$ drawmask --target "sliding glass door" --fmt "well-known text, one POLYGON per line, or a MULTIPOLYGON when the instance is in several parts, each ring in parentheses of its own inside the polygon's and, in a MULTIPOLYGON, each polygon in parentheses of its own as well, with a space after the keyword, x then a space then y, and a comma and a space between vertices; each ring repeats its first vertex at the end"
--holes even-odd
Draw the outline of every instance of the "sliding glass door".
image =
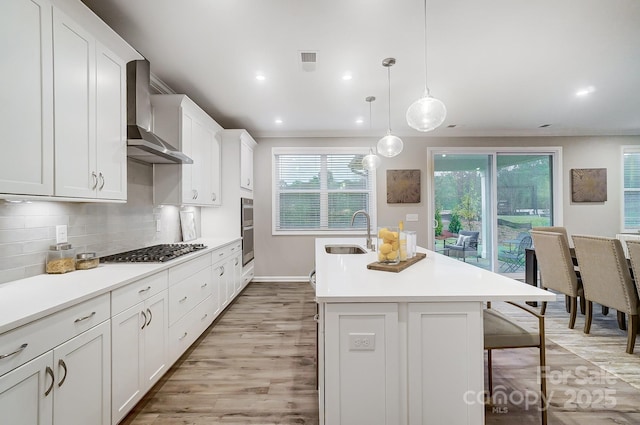
POLYGON ((530 150, 509 152, 459 149, 444 151, 430 150, 433 168, 431 208, 434 212, 433 249, 444 254, 486 269, 516 276, 524 274, 526 248, 532 248, 530 232, 532 227, 553 225, 554 221, 554 200, 559 182, 554 183, 554 176, 558 173, 557 152, 535 152, 530 150), (470 247, 454 247, 462 242, 460 235, 474 235, 477 231, 477 251, 470 247), (460 250, 466 251, 462 256, 460 250))

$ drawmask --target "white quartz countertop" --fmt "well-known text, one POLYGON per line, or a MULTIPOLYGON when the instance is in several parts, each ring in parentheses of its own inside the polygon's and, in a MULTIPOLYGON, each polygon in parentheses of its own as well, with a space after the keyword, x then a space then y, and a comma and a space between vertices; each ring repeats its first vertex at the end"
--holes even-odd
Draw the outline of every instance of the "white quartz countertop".
POLYGON ((207 248, 185 255, 164 263, 100 263, 98 267, 90 270, 78 270, 63 274, 44 274, 18 280, 0 285, 0 334, 22 325, 46 316, 78 303, 108 292, 132 282, 207 254, 216 249, 240 240, 240 238, 221 238, 217 239, 200 239, 184 243, 203 243, 207 248))
POLYGON ((557 295, 541 289, 483 269, 423 248, 418 248, 419 252, 427 253, 427 257, 419 261, 398 273, 367 269, 367 264, 377 261, 377 252, 369 252, 362 254, 329 254, 325 252, 325 244, 356 244, 365 249, 365 238, 317 238, 315 244, 316 296, 318 302, 439 302, 464 301, 554 301, 557 295))

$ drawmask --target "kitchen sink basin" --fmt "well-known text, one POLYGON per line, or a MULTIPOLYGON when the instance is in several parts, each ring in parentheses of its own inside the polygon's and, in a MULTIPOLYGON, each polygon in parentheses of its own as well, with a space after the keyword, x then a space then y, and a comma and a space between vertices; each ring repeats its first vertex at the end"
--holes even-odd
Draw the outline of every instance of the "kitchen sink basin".
POLYGON ((357 245, 352 245, 343 244, 339 245, 325 245, 325 251, 330 254, 363 254, 367 252, 366 250, 361 247, 357 245))

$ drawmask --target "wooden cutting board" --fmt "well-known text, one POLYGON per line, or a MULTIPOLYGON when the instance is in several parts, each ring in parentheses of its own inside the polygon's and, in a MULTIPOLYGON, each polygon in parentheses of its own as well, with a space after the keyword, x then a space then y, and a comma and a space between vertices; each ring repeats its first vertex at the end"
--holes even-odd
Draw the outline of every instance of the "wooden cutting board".
POLYGON ((399 272, 405 269, 426 257, 426 253, 416 253, 416 256, 408 260, 399 262, 398 264, 391 264, 376 262, 371 263, 367 265, 367 269, 375 270, 393 272, 399 272))

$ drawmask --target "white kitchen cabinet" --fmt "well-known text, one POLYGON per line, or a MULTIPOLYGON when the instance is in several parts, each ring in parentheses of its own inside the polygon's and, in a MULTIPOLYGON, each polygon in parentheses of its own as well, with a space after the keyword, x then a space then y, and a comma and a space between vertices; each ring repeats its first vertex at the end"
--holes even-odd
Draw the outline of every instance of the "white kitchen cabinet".
POLYGON ((402 423, 400 408, 400 365, 398 303, 369 303, 349 304, 349 303, 326 304, 324 331, 324 388, 330 389, 324 393, 324 423, 335 425, 343 424, 394 425, 402 423))
POLYGON ((52 366, 53 362, 53 352, 50 351, 0 377, 0 410, 3 420, 12 425, 51 425, 53 418, 53 389, 55 385, 52 366))
POLYGON ((112 367, 113 376, 111 394, 112 400, 111 422, 115 425, 124 417, 168 369, 168 274, 164 272, 144 279, 112 292, 112 310, 117 312, 135 302, 137 303, 112 317, 112 367))
POLYGON ((84 425, 89 424, 110 425, 111 370, 110 365, 110 321, 107 320, 0 377, 0 408, 4 422, 21 425, 84 425))
POLYGON ((185 95, 151 95, 153 110, 154 132, 193 160, 193 164, 154 164, 154 204, 213 206, 222 204, 222 197, 220 186, 221 160, 220 145, 215 135, 221 128, 217 123, 185 95))
POLYGON ((89 424, 104 425, 110 425, 111 387, 111 366, 110 321, 106 321, 54 349, 54 371, 57 375, 57 381, 54 390, 53 425, 85 425, 89 424))
POLYGON ((253 173, 253 149, 256 143, 250 136, 248 133, 245 132, 240 135, 241 140, 240 151, 240 186, 246 190, 253 191, 254 180, 253 173))
POLYGON ((5 82, 0 93, 0 102, 3 106, 3 111, 0 115, 0 127, 2 131, 2 139, 0 145, 5 152, 0 158, 0 194, 53 195, 53 76, 51 4, 46 0, 1 0, 0 5, 0 55, 3 59, 0 63, 0 74, 5 82))
POLYGON ((483 417, 484 404, 476 402, 469 402, 459 395, 470 394, 476 396, 482 392, 484 362, 483 358, 482 317, 482 303, 408 303, 408 417, 410 425, 418 425, 428 423, 469 424, 475 423, 471 418, 483 417))
POLYGON ((100 44, 90 33, 58 9, 53 9, 54 93, 55 187, 55 196, 126 200, 126 139, 125 135, 126 103, 126 63, 100 44))

